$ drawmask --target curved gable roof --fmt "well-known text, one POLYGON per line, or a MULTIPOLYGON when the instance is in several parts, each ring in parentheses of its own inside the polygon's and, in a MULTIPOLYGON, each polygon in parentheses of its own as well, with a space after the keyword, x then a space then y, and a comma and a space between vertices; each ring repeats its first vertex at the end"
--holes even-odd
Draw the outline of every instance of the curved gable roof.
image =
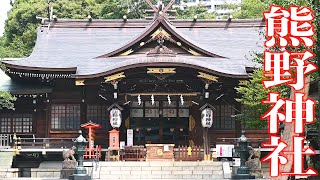
POLYGON ((181 64, 198 65, 229 76, 247 76, 245 69, 246 66, 254 66, 247 59, 251 52, 263 52, 263 41, 259 36, 259 32, 264 26, 260 20, 235 20, 234 22, 220 21, 197 20, 196 22, 185 20, 176 20, 171 23, 166 20, 159 22, 154 22, 140 20, 127 20, 127 22, 110 20, 100 20, 91 24, 86 21, 66 21, 60 20, 49 28, 45 25, 38 29, 37 41, 31 56, 17 60, 10 60, 4 61, 7 67, 13 67, 22 71, 30 71, 32 70, 45 72, 48 71, 67 71, 75 75, 73 77, 89 76, 93 74, 104 74, 127 65, 143 62, 153 65, 158 62, 169 62, 163 58, 145 58, 137 57, 133 55, 116 57, 96 58, 102 54, 111 54, 118 49, 114 50, 115 47, 125 47, 136 39, 142 34, 145 34, 155 24, 160 25, 173 35, 185 43, 189 43, 200 48, 202 52, 207 54, 207 56, 179 56, 171 60, 181 59, 181 64), (215 51, 218 55, 226 58, 213 57, 215 51), (150 24, 146 27, 147 22, 150 24))
POLYGON ((169 34, 174 36, 176 38, 175 41, 185 44, 190 47, 192 48, 200 54, 201 54, 208 57, 221 58, 226 58, 224 57, 216 54, 207 49, 196 43, 184 35, 179 31, 169 22, 164 17, 160 16, 156 19, 147 27, 145 29, 143 32, 131 41, 125 45, 111 52, 97 57, 98 58, 104 58, 118 56, 122 53, 132 49, 132 46, 141 42, 143 42, 141 41, 147 37, 148 38, 150 37, 149 36, 160 28, 160 27, 165 29, 169 34))

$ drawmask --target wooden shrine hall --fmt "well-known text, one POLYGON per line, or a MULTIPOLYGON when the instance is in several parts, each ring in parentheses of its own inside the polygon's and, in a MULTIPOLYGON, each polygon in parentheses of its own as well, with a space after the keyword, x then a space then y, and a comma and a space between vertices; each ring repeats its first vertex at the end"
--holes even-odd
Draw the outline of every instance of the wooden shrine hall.
MULTIPOLYGON (((248 73, 252 72, 254 65, 249 59, 252 52, 262 52, 263 42, 258 32, 264 29, 265 23, 261 20, 206 20, 196 19, 186 20, 172 19, 167 12, 169 7, 161 10, 152 5, 156 14, 150 19, 119 19, 115 20, 85 19, 80 20, 60 19, 45 20, 38 28, 36 44, 31 55, 26 58, 1 60, 6 67, 5 74, 9 77, 1 76, 0 90, 10 92, 17 97, 14 110, 0 109, 0 134, 5 135, 14 135, 28 139, 44 138, 51 142, 46 144, 47 148, 53 147, 54 143, 64 142, 67 147, 72 146, 71 138, 77 138, 80 125, 91 121, 102 126, 96 130, 94 143, 105 148, 109 148, 109 133, 112 129, 110 122, 110 108, 116 107, 121 109, 122 125, 118 128, 120 135, 120 141, 127 141, 127 129, 133 129, 133 146, 143 146, 150 144, 174 144, 174 147, 183 146, 203 146, 206 142, 210 148, 218 144, 231 143, 245 130, 247 138, 262 139, 268 136, 266 130, 244 129, 241 124, 235 117, 244 108, 234 99, 238 96, 235 89, 241 80, 249 79, 248 73), (213 124, 208 130, 208 139, 204 142, 204 129, 201 122, 201 109, 208 107, 213 109, 213 124)), ((82 129, 85 135, 86 130, 82 129)))

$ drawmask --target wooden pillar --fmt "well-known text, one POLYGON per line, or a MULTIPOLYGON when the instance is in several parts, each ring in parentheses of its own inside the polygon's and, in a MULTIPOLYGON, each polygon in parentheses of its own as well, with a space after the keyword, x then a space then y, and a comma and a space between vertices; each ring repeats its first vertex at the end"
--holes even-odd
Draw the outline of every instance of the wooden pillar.
MULTIPOLYGON (((242 133, 242 124, 240 120, 235 119, 235 134, 236 138, 240 137, 242 133)), ((241 104, 239 102, 235 102, 235 109, 237 110, 241 110, 241 104)), ((236 114, 240 112, 235 112, 236 114)))
POLYGON ((51 111, 51 101, 48 94, 46 94, 45 97, 46 112, 45 115, 46 113, 45 124, 46 132, 45 137, 48 137, 46 138, 50 137, 51 121, 50 122, 51 113, 50 115, 51 111))
POLYGON ((204 127, 203 130, 203 140, 204 144, 203 142, 204 146, 204 160, 210 160, 210 150, 208 136, 208 130, 209 128, 204 127))
MULTIPOLYGON (((80 111, 80 124, 82 124, 87 122, 90 120, 87 120, 87 107, 86 92, 86 86, 81 86, 81 90, 82 92, 81 96, 80 111)), ((80 130, 80 127, 79 128, 80 130)))

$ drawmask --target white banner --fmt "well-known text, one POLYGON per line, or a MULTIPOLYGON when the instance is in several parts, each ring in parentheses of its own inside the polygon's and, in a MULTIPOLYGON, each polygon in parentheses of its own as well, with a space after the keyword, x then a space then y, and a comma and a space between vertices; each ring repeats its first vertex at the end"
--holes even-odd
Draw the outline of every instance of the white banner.
POLYGON ((133 146, 133 129, 127 129, 127 146, 133 146))
POLYGON ((216 145, 216 149, 217 157, 232 157, 232 153, 234 148, 234 145, 216 145))

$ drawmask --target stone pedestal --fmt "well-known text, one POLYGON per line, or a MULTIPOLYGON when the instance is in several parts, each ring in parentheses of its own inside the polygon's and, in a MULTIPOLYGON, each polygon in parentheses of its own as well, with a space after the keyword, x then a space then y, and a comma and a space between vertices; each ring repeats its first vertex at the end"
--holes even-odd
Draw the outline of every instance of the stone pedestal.
POLYGON ((91 176, 87 175, 79 176, 80 175, 75 176, 73 175, 69 177, 69 180, 91 180, 92 179, 91 176))
POLYGON ((147 153, 146 157, 146 161, 174 161, 174 144, 146 144, 147 153))
POLYGON ((70 160, 66 160, 62 162, 62 170, 60 172, 60 179, 68 179, 69 177, 70 176, 74 174, 75 168, 77 164, 77 161, 70 160))
POLYGON ((255 179, 255 176, 254 176, 247 174, 243 174, 239 175, 236 175, 232 176, 232 179, 255 179))

